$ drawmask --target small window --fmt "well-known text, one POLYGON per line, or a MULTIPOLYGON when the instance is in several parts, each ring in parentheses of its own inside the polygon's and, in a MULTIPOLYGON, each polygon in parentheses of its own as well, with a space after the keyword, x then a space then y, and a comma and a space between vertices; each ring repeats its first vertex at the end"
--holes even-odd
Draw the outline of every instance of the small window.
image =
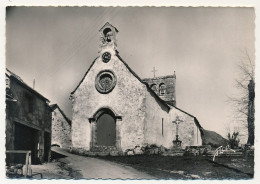
POLYGON ((27 112, 32 113, 35 109, 34 110, 35 106, 35 100, 32 94, 28 93, 24 93, 23 105, 27 112))
POLYGON ((10 79, 8 78, 5 79, 6 83, 6 88, 10 88, 10 79))
POLYGON ((153 91, 157 91, 156 84, 152 84, 150 87, 153 91))
POLYGON ((163 83, 162 82, 159 86, 159 95, 162 96, 166 94, 166 85, 163 83))
POLYGON ((162 135, 163 137, 164 129, 163 130, 164 127, 163 123, 164 119, 162 117, 162 135))

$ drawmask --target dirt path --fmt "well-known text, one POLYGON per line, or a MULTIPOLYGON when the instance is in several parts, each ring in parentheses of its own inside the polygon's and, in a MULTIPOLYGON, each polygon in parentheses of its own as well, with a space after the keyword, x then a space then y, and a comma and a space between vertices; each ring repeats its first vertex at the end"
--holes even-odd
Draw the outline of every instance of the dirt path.
POLYGON ((58 148, 55 148, 55 152, 68 156, 60 159, 59 160, 62 164, 63 162, 65 168, 70 170, 71 174, 72 174, 73 178, 78 179, 82 178, 89 179, 157 179, 152 176, 142 172, 138 171, 135 169, 131 167, 99 159, 95 158, 80 156, 72 154, 69 153, 58 148))

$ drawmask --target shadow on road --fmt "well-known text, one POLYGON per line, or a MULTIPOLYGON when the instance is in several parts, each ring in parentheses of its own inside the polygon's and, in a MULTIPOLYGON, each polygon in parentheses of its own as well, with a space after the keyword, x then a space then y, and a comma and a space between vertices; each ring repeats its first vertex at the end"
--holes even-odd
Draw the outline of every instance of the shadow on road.
POLYGON ((53 160, 56 159, 54 160, 58 159, 67 157, 67 156, 59 153, 53 150, 51 152, 51 160, 53 160))

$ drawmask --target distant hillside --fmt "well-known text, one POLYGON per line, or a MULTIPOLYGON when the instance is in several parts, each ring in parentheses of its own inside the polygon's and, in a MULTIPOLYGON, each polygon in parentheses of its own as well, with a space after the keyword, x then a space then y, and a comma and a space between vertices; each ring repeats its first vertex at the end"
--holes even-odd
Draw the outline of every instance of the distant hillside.
POLYGON ((219 134, 213 131, 211 131, 203 129, 204 136, 203 134, 202 137, 202 144, 205 145, 210 145, 214 147, 225 146, 228 144, 228 140, 224 138, 219 134))

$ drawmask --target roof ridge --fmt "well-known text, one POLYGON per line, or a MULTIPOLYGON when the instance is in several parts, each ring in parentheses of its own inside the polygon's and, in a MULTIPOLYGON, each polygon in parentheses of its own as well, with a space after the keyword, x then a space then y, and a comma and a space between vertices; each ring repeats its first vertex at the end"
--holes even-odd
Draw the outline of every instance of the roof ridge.
POLYGON ((90 70, 94 64, 95 62, 100 56, 99 56, 97 57, 96 57, 89 67, 87 71, 85 73, 83 77, 80 81, 78 85, 76 87, 71 93, 71 95, 73 95, 84 80, 90 70))
POLYGON ((53 111, 57 108, 58 108, 58 109, 66 120, 71 126, 71 122, 70 118, 68 118, 61 108, 60 108, 58 104, 53 104, 49 106, 51 107, 53 111))
POLYGON ((119 32, 117 28, 110 23, 108 22, 107 22, 98 30, 100 31, 107 25, 111 26, 112 27, 117 31, 115 32, 119 32))
POLYGON ((11 73, 10 74, 9 78, 10 77, 13 77, 15 79, 25 87, 33 92, 37 95, 39 96, 48 102, 50 102, 50 101, 36 90, 34 89, 26 83, 23 81, 21 77, 17 75, 13 72, 6 68, 7 72, 11 73))
POLYGON ((170 77, 176 77, 176 75, 172 74, 174 75, 167 75, 155 77, 151 77, 149 79, 149 77, 141 79, 143 80, 154 79, 158 79, 170 77))

